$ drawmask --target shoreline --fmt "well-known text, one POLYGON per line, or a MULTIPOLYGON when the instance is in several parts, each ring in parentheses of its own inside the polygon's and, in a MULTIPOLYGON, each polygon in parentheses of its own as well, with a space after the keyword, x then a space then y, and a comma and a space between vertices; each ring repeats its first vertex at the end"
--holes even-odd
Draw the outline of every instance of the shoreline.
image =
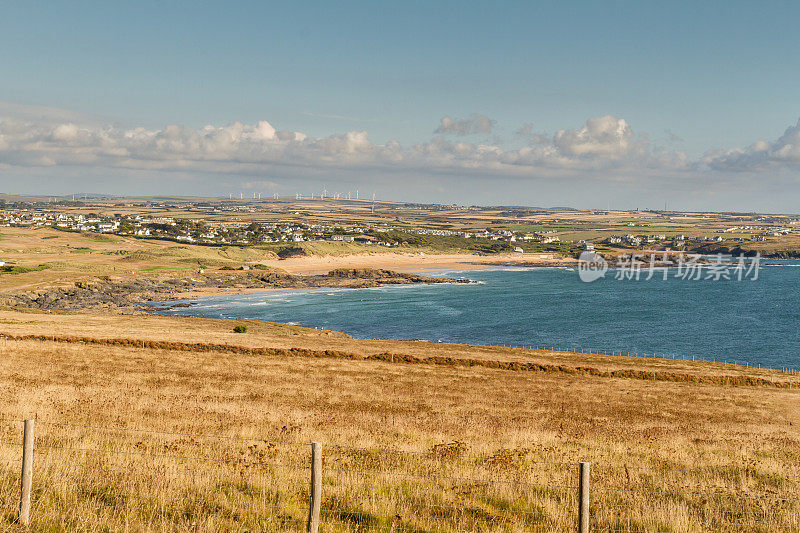
POLYGON ((305 275, 321 274, 340 268, 361 268, 384 269, 405 273, 414 273, 455 269, 478 269, 488 266, 556 266, 565 266, 578 263, 576 258, 561 258, 549 253, 507 253, 494 255, 464 254, 443 254, 377 253, 375 254, 359 254, 340 256, 309 256, 297 257, 280 260, 263 260, 256 263, 269 267, 284 270, 290 274, 305 275))
MULTIPOLYGON (((416 276, 442 279, 441 273, 457 270, 481 270, 493 268, 514 267, 532 268, 539 267, 564 267, 577 265, 577 259, 556 257, 555 254, 499 254, 490 256, 475 254, 411 254, 379 253, 377 254, 357 254, 341 256, 306 256, 280 260, 265 260, 254 263, 272 269, 281 270, 299 279, 316 276, 326 276, 338 269, 387 271, 404 276, 416 276)), ((172 292, 161 301, 173 301, 214 296, 247 294, 288 290, 315 288, 300 284, 289 287, 264 286, 260 287, 242 287, 210 286, 184 291, 177 290, 172 292)), ((364 288, 356 286, 342 287, 336 285, 325 285, 317 288, 364 288)), ((468 280, 447 280, 434 283, 470 282, 468 280)), ((251 269, 250 273, 258 271, 251 269)))
MULTIPOLYGON (((201 270, 176 276, 131 277, 125 276, 97 276, 87 280, 56 282, 37 288, 19 289, 0 293, 0 303, 15 307, 78 311, 102 308, 116 313, 148 312, 153 301, 164 302, 223 295, 237 295, 288 289, 321 288, 359 288, 388 284, 468 282, 471 280, 447 278, 448 273, 499 268, 574 268, 580 264, 577 258, 559 256, 553 253, 505 253, 497 255, 401 253, 383 253, 330 256, 317 255, 256 261, 244 265, 238 270, 212 270, 206 273, 201 270)), ((617 266, 610 260, 609 269, 617 266)))
MULTIPOLYGON (((499 254, 495 256, 485 256, 474 254, 391 254, 359 254, 343 256, 308 256, 279 260, 260 261, 255 264, 281 270, 300 277, 326 275, 337 269, 362 269, 385 270, 404 275, 416 275, 439 278, 444 274, 454 271, 471 270, 479 271, 507 267, 534 268, 549 268, 574 267, 579 263, 576 258, 559 258, 551 254, 499 254)), ((315 287, 291 287, 238 288, 226 287, 210 287, 184 292, 176 292, 163 301, 179 300, 212 296, 246 294, 310 288, 315 287)), ((455 281, 442 281, 436 283, 451 283, 455 281)), ((339 288, 334 286, 318 288, 339 288)))
POLYGON ((307 256, 284 259, 268 259, 244 263, 238 270, 198 270, 193 273, 185 272, 177 275, 131 276, 93 276, 89 279, 57 280, 38 287, 19 287, 0 293, 0 303, 10 307, 75 312, 99 310, 119 314, 132 314, 149 313, 153 308, 150 302, 164 302, 220 295, 237 295, 286 289, 321 288, 359 288, 383 285, 426 283, 470 283, 465 279, 453 279, 442 276, 442 272, 508 266, 563 266, 575 263, 576 259, 563 259, 551 254, 526 254, 520 253, 491 255, 467 254, 427 254, 421 253, 390 253, 356 254, 340 256, 307 256), (425 272, 436 272, 435 276, 424 275, 425 272))
POLYGON ((433 282, 429 281, 420 281, 409 283, 388 283, 372 286, 347 286, 329 285, 285 287, 267 287, 235 288, 213 287, 185 292, 174 293, 160 302, 178 302, 189 299, 219 296, 229 296, 290 291, 315 290, 348 290, 367 289, 382 286, 413 286, 431 284, 447 285, 452 284, 467 284, 480 283, 473 280, 443 278, 437 275, 438 271, 421 271, 421 276, 434 278, 445 279, 446 281, 433 282))
POLYGON ((151 302, 164 302, 217 294, 237 294, 285 289, 324 288, 365 288, 389 285, 400 285, 424 283, 472 283, 472 280, 430 276, 379 269, 360 268, 348 269, 339 268, 320 275, 299 275, 278 271, 251 270, 238 272, 214 272, 175 277, 131 278, 104 278, 76 282, 71 286, 53 287, 36 291, 17 292, 0 294, 0 301, 13 308, 27 308, 54 311, 85 311, 100 310, 113 313, 124 314, 150 312, 154 307, 151 302))

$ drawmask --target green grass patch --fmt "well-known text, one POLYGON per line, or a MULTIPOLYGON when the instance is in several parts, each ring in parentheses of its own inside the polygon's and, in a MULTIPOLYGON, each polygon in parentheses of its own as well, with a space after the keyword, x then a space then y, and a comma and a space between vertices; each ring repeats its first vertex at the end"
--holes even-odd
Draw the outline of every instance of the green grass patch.
POLYGON ((107 243, 112 243, 117 241, 110 237, 102 235, 84 235, 86 239, 94 242, 107 243))
POLYGON ((51 268, 51 265, 47 264, 41 264, 36 266, 32 267, 17 266, 7 265, 0 267, 0 272, 15 274, 19 274, 37 271, 45 270, 51 268))

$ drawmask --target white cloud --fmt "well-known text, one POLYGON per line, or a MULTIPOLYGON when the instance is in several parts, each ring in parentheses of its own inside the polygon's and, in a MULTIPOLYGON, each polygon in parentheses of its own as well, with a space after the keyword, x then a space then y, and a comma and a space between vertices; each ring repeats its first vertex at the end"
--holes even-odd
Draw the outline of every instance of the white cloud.
POLYGON ((647 144, 643 142, 634 142, 633 137, 633 131, 624 119, 619 119, 611 115, 607 115, 602 117, 590 118, 583 127, 576 129, 559 130, 554 137, 553 142, 563 156, 594 157, 598 156, 616 158, 640 152, 646 148, 647 144))
MULTIPOLYGON (((645 137, 635 135, 625 120, 611 116, 592 118, 579 128, 559 130, 553 137, 534 133, 529 129, 530 145, 511 150, 492 143, 453 142, 442 136, 406 148, 393 140, 383 144, 372 143, 366 131, 351 131, 318 138, 292 131, 279 130, 265 120, 250 125, 237 122, 221 127, 208 125, 197 129, 175 125, 153 130, 140 127, 124 128, 108 124, 28 120, 0 117, 0 164, 23 166, 70 166, 158 171, 200 172, 208 174, 262 175, 276 168, 302 168, 310 174, 327 169, 340 169, 356 171, 380 169, 389 172, 445 173, 538 178, 558 175, 567 176, 574 172, 601 174, 609 169, 632 173, 642 169, 675 171, 690 168, 690 163, 684 154, 651 146, 645 137)), ((442 126, 456 131, 489 131, 493 123, 490 119, 477 115, 466 121, 443 122, 442 126)))
POLYGON ((536 133, 530 123, 523 126, 516 134, 526 145, 516 148, 502 147, 499 140, 481 143, 469 142, 459 138, 472 132, 489 133, 495 122, 480 114, 461 121, 444 116, 437 132, 454 133, 456 138, 438 135, 427 141, 406 147, 395 141, 373 143, 366 131, 349 131, 316 138, 300 132, 279 129, 265 120, 250 125, 236 122, 223 126, 187 127, 172 124, 161 129, 125 128, 91 116, 60 110, 0 103, 0 168, 58 167, 80 169, 117 169, 144 174, 170 171, 184 179, 194 173, 219 177, 244 176, 247 183, 260 183, 264 176, 291 175, 296 179, 320 179, 332 170, 392 175, 441 176, 479 176, 489 178, 594 180, 598 182, 624 180, 696 182, 704 186, 712 182, 730 184, 747 174, 768 169, 785 169, 784 180, 800 167, 800 120, 772 142, 760 141, 738 149, 709 151, 697 160, 690 160, 685 153, 653 144, 645 134, 635 132, 625 119, 609 115, 591 118, 578 127, 558 130, 555 134, 536 133))
POLYGON ((772 142, 761 140, 746 147, 729 150, 710 150, 705 153, 701 162, 714 170, 741 171, 756 171, 779 167, 800 168, 800 118, 796 124, 787 128, 781 137, 772 142))
POLYGON ((266 121, 194 128, 172 125, 159 129, 126 127, 68 112, 12 109, 10 114, 0 102, 0 182, 7 190, 69 192, 76 190, 146 194, 168 191, 172 194, 199 193, 217 195, 221 190, 295 192, 338 183, 348 187, 383 191, 394 198, 414 201, 521 202, 533 205, 618 205, 659 207, 668 199, 671 206, 732 208, 797 210, 793 201, 800 186, 800 121, 773 142, 761 141, 743 149, 709 152, 697 160, 690 160, 685 153, 660 146, 619 117, 601 116, 549 135, 524 126, 516 137, 517 147, 504 146, 499 139, 468 143, 464 137, 437 135, 427 141, 407 146, 394 141, 374 143, 366 131, 348 131, 320 137, 278 128, 266 121), (764 168, 777 170, 758 174, 764 168))
POLYGON ((413 201, 520 202, 531 205, 638 206, 662 207, 668 199, 671 206, 729 209, 735 208, 795 211, 800 181, 800 121, 773 142, 760 141, 742 149, 709 151, 701 159, 691 160, 682 152, 659 145, 619 116, 596 117, 551 134, 537 133, 531 125, 523 126, 508 146, 491 134, 481 137, 482 142, 469 142, 457 132, 481 128, 491 131, 495 123, 473 126, 442 122, 455 136, 435 135, 429 140, 408 146, 394 141, 374 143, 366 131, 346 131, 320 137, 278 128, 266 121, 194 128, 172 125, 159 129, 120 126, 105 119, 59 110, 0 104, 0 182, 6 190, 43 193, 89 190, 120 193, 218 194, 222 191, 290 192, 316 190, 337 183, 349 187, 382 191, 389 197, 413 201))
POLYGON ((478 114, 473 114, 467 119, 455 119, 448 116, 441 117, 440 126, 433 132, 439 134, 454 134, 459 136, 463 136, 480 133, 485 134, 491 133, 495 123, 495 121, 484 115, 478 114))

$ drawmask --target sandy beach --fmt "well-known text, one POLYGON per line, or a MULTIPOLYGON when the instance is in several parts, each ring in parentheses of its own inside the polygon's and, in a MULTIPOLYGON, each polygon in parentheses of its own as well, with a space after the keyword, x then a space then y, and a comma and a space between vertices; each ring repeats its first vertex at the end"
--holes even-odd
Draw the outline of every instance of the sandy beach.
POLYGON ((338 268, 367 268, 384 269, 409 273, 441 270, 479 268, 487 266, 511 264, 530 265, 540 264, 544 266, 559 263, 570 264, 576 261, 570 258, 565 259, 557 258, 552 254, 527 254, 523 253, 499 254, 490 256, 473 254, 429 254, 377 253, 375 254, 361 254, 341 256, 308 256, 277 260, 258 261, 264 265, 281 269, 293 274, 307 275, 312 274, 323 274, 338 268))
MULTIPOLYGON (((448 270, 477 269, 493 265, 552 266, 575 264, 576 259, 556 257, 552 254, 500 254, 491 256, 472 254, 424 254, 378 253, 376 254, 359 254, 340 256, 310 256, 298 257, 282 260, 265 260, 257 263, 284 270, 290 274, 307 276, 326 274, 335 269, 344 268, 365 268, 382 269, 405 273, 418 273, 448 270)), ((261 287, 257 288, 231 287, 206 287, 172 293, 168 299, 185 299, 224 294, 240 294, 293 289, 261 287)))

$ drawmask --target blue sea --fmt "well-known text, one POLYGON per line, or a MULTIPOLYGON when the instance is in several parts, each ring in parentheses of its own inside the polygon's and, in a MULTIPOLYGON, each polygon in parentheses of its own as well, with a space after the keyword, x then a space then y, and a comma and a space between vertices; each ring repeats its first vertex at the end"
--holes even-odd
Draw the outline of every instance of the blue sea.
POLYGON ((364 289, 309 289, 191 298, 192 307, 169 307, 176 302, 162 304, 159 314, 225 318, 256 319, 343 331, 358 338, 402 339, 494 345, 573 349, 607 354, 673 356, 753 364, 778 368, 800 368, 800 265, 798 261, 763 261, 757 280, 680 279, 670 268, 666 281, 658 270, 651 280, 617 279, 613 268, 605 277, 590 283, 581 281, 575 268, 508 268, 439 272, 432 274, 473 280, 480 283, 406 285, 364 289))

